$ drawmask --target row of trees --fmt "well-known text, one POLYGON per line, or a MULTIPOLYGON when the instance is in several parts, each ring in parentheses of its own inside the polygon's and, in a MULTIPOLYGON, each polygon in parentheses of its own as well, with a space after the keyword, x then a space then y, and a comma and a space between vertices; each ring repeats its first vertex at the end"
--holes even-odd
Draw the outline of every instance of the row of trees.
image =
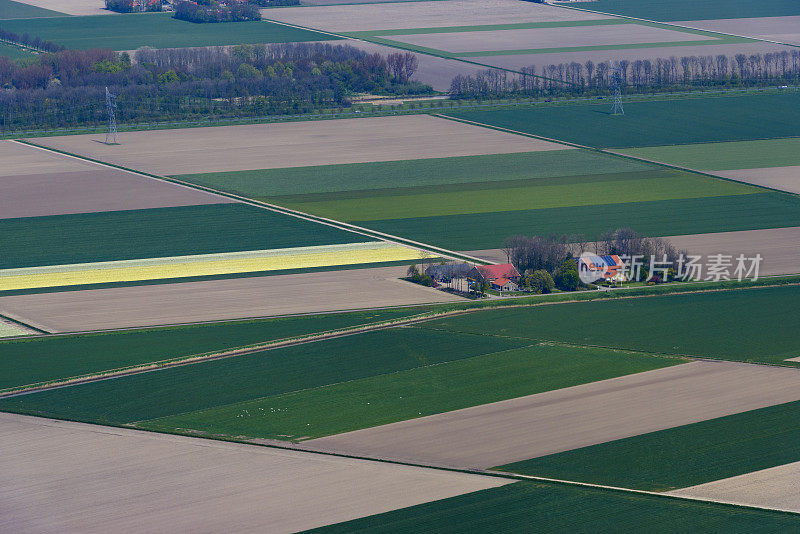
POLYGON ((655 90, 671 90, 707 86, 757 86, 773 84, 800 84, 800 50, 785 51, 746 55, 746 54, 673 57, 630 61, 624 59, 614 62, 606 61, 595 64, 591 61, 554 64, 546 65, 538 71, 536 66, 524 67, 517 73, 511 73, 497 69, 482 71, 470 76, 459 75, 452 79, 450 93, 457 98, 478 98, 515 94, 535 96, 594 94, 608 91, 613 84, 616 72, 614 67, 618 67, 618 77, 623 91, 636 92, 655 90))
POLYGON ((165 50, 139 49, 132 58, 109 50, 67 51, 40 55, 31 63, 19 63, 0 56, 0 85, 7 89, 0 92, 0 130, 11 130, 101 125, 105 120, 105 86, 118 95, 117 119, 121 122, 141 123, 225 117, 248 117, 283 114, 306 113, 323 108, 348 106, 348 96, 355 93, 400 94, 431 92, 430 87, 396 77, 390 72, 388 60, 379 54, 370 54, 350 46, 321 43, 300 43, 271 45, 249 45, 230 48, 165 50))
POLYGON ((236 22, 240 21, 261 20, 261 15, 258 5, 247 2, 228 1, 225 6, 216 0, 198 0, 194 1, 178 0, 175 5, 175 11, 174 18, 199 23, 236 22))
POLYGON ((21 45, 38 50, 48 52, 55 52, 66 49, 65 47, 43 39, 37 36, 32 36, 26 33, 19 34, 0 28, 0 40, 21 45))

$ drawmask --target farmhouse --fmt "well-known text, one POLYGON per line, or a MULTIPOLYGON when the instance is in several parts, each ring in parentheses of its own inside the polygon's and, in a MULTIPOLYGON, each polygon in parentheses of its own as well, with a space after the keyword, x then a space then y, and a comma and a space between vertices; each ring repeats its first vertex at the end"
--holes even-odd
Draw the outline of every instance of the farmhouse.
POLYGON ((624 264, 618 255, 605 255, 603 256, 590 255, 577 258, 578 269, 581 279, 585 282, 590 281, 594 282, 599 281, 624 281, 624 264))
POLYGON ((516 268, 511 263, 492 265, 480 266, 476 266, 467 274, 467 278, 474 281, 487 281, 491 283, 503 278, 516 282, 520 279, 520 275, 516 268))
POLYGON ((515 282, 504 277, 501 277, 491 282, 491 288, 500 291, 516 291, 520 288, 515 282))

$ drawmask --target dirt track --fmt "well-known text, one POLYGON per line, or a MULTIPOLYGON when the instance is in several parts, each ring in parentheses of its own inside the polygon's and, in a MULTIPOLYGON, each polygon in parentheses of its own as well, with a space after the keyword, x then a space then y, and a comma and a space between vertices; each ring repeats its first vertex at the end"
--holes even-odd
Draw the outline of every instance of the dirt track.
POLYGON ((34 143, 143 171, 166 175, 306 166, 520 152, 568 148, 560 145, 425 115, 295 122, 131 132, 121 134, 121 146, 111 146, 96 142, 98 134, 34 139, 34 143))
POLYGON ((281 450, 7 414, 0 414, 0 510, 0 531, 18 534, 49 532, 107 533, 112 532, 267 532, 272 533, 293 532, 506 484, 508 480, 281 450))
POLYGON ((396 459, 450 466, 487 468, 513 462, 682 425, 800 399, 800 370, 726 362, 695 361, 690 363, 445 413, 303 442, 307 446, 365 456, 396 459))
POLYGON ((464 299, 396 279, 404 275, 406 267, 399 266, 222 280, 114 288, 0 297, 0 312, 37 324, 52 332, 78 331, 265 316, 306 313, 427 303, 459 301, 464 299))
POLYGON ((800 479, 800 462, 788 464, 716 481, 669 492, 668 494, 726 501, 746 505, 767 507, 796 512, 800 512, 800 493, 796 485, 800 479))

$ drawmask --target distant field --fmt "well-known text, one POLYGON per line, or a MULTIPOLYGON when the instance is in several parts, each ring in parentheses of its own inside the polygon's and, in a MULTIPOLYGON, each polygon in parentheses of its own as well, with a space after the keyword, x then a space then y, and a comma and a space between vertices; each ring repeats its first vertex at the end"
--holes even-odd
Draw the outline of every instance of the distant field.
POLYGON ((141 421, 297 391, 471 357, 529 345, 528 341, 506 340, 474 335, 455 335, 410 328, 374 332, 237 357, 190 365, 0 400, 0 410, 117 424, 141 421))
POLYGON ((735 96, 697 97, 651 101, 625 102, 625 116, 612 116, 610 103, 521 108, 490 111, 465 111, 447 113, 455 117, 594 147, 633 147, 778 138, 783 137, 800 136, 800 91, 774 94, 751 94, 735 96))
POLYGON ((353 222, 373 229, 456 250, 471 250, 499 248, 507 237, 521 233, 529 235, 582 234, 588 238, 596 237, 607 231, 622 227, 630 227, 648 236, 664 236, 800 226, 800 198, 780 193, 756 193, 758 194, 638 202, 458 215, 362 221, 353 222))
POLYGON ((425 307, 411 307, 402 309, 315 315, 161 328, 92 334, 0 341, 0 389, 71 377, 150 362, 158 361, 324 331, 404 317, 425 311, 425 307))
POLYGON ((769 468, 800 460, 800 402, 792 402, 619 440, 506 465, 496 468, 511 472, 647 490, 663 491, 695 485, 769 468))
MULTIPOLYGON (((53 17, 64 16, 64 14, 54 11, 37 7, 23 3, 12 1, 14 0, 0 0, 0 20, 5 19, 22 19, 38 17, 53 17)), ((3 22, 3 27, 5 30, 8 23, 3 22)))
POLYGON ((157 48, 215 46, 256 43, 270 43, 333 40, 337 38, 307 30, 298 29, 265 21, 228 23, 198 24, 174 19, 170 13, 158 14, 129 14, 110 17, 88 16, 61 18, 21 19, 3 22, 3 29, 21 34, 28 33, 73 49, 106 48, 117 50, 132 50, 144 46, 157 48))
POLYGON ((423 328, 542 341, 550 340, 587 345, 754 362, 783 363, 784 359, 800 355, 800 342, 791 328, 781 328, 782 318, 800 313, 800 286, 781 287, 617 300, 606 302, 573 303, 553 306, 484 311, 479 317, 470 315, 441 319, 424 323, 423 328))
POLYGON ((682 363, 681 359, 668 359, 639 354, 626 354, 608 350, 538 345, 530 347, 507 350, 455 361, 321 387, 148 421, 137 426, 155 430, 193 429, 213 434, 240 435, 278 439, 305 437, 315 438, 430 415, 654 369, 682 363))
POLYGON ((626 149, 621 152, 637 157, 700 170, 729 170, 800 165, 800 137, 780 139, 708 143, 674 146, 658 146, 626 149))
POLYGON ((411 533, 430 532, 445 533, 480 532, 505 533, 534 532, 566 532, 585 533, 608 532, 697 532, 726 534, 732 532, 783 532, 796 529, 798 519, 793 515, 769 511, 730 507, 722 505, 553 484, 524 481, 498 488, 484 490, 308 531, 321 534, 346 533, 411 533))
POLYGON ((212 205, 161 208, 0 220, 0 233, 3 237, 3 253, 0 259, 0 268, 7 268, 163 257, 329 244, 361 242, 369 240, 363 236, 242 204, 210 204, 212 205))
POLYGON ((669 2, 664 2, 660 0, 595 0, 586 2, 570 2, 566 5, 589 10, 660 21, 671 21, 762 17, 776 17, 794 15, 800 15, 800 4, 793 0, 766 0, 755 3, 747 0, 705 0, 701 2, 693 0, 677 0, 669 2))

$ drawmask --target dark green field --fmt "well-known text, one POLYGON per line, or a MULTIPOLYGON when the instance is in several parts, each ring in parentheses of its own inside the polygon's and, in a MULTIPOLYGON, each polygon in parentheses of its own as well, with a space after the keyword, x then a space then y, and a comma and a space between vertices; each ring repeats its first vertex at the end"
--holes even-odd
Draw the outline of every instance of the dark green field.
POLYGON ((243 204, 213 204, 209 205, 76 214, 0 220, 0 268, 7 268, 202 254, 370 241, 364 236, 243 204))
POLYGON ((422 328, 542 341, 550 340, 585 345, 612 347, 652 352, 690 355, 740 361, 782 363, 785 358, 800 356, 800 341, 795 330, 786 323, 786 318, 800 314, 800 286, 767 288, 677 295, 598 302, 573 303, 550 306, 483 311, 476 314, 447 318, 424 323, 422 328))
POLYGON ((506 340, 480 336, 432 332, 413 328, 380 331, 220 360, 211 361, 26 395, 0 400, 0 410, 118 424, 157 418, 342 382, 470 357, 528 345, 527 341, 506 340))
POLYGON ((391 310, 381 310, 232 322, 68 336, 58 336, 0 341, 0 389, 71 377, 150 362, 175 358, 347 327, 390 320, 424 312, 427 308, 416 307, 391 310))
POLYGON ((567 5, 589 10, 660 21, 678 21, 759 17, 775 17, 800 15, 800 3, 794 0, 766 0, 758 2, 752 2, 748 0, 675 0, 667 2, 660 0, 597 0, 586 2, 572 2, 567 5))
POLYGON ((541 106, 498 110, 453 112, 448 114, 455 117, 594 147, 630 147, 760 139, 800 136, 800 91, 778 93, 726 96, 694 97, 681 99, 625 102, 625 116, 612 116, 609 101, 591 105, 581 104, 545 107, 541 106))
POLYGON ((561 485, 529 482, 518 482, 512 484, 402 509, 308 531, 323 534, 346 533, 490 533, 494 534, 538 532, 553 533, 581 533, 620 532, 729 534, 733 532, 762 533, 783 533, 796 531, 798 527, 797 515, 659 497, 561 485))
POLYGON ((106 16, 91 16, 32 19, 22 19, 3 22, 2 28, 19 34, 28 33, 73 49, 108 48, 116 50, 132 50, 145 46, 156 48, 171 48, 267 43, 332 40, 337 38, 307 30, 298 29, 265 21, 199 24, 173 19, 170 13, 157 14, 149 13, 106 16))
POLYGON ((701 484, 793 462, 800 460, 800 401, 766 408, 600 444, 506 465, 495 468, 517 473, 656 491, 663 491, 701 484))
MULTIPOLYGON (((40 17, 55 17, 64 16, 64 14, 54 11, 41 8, 11 0, 0 0, 0 20, 5 19, 16 19, 40 17)), ((7 23, 3 22, 2 28, 7 29, 7 23)))
POLYGON ((507 237, 514 235, 543 235, 582 234, 589 239, 621 227, 629 227, 647 236, 663 236, 800 226, 800 199, 796 196, 779 193, 759 193, 745 195, 638 202, 457 215, 362 221, 352 221, 357 225, 454 250, 471 250, 499 248, 507 237))
POLYGON ((454 186, 473 184, 473 189, 501 187, 506 183, 531 181, 540 185, 551 184, 556 178, 573 177, 575 182, 590 180, 592 175, 602 176, 653 170, 650 165, 585 151, 569 150, 554 150, 537 152, 424 159, 243 171, 181 175, 176 178, 254 198, 297 201, 337 198, 351 198, 357 192, 364 196, 371 192, 388 194, 427 187, 432 192, 451 191, 454 186), (352 193, 345 196, 332 193, 352 193))
POLYGON ((186 429, 231 436, 247 436, 277 439, 321 437, 469 407, 683 363, 681 359, 672 359, 600 349, 537 345, 476 356, 464 359, 310 389, 148 421, 137 426, 155 430, 170 431, 186 429))

